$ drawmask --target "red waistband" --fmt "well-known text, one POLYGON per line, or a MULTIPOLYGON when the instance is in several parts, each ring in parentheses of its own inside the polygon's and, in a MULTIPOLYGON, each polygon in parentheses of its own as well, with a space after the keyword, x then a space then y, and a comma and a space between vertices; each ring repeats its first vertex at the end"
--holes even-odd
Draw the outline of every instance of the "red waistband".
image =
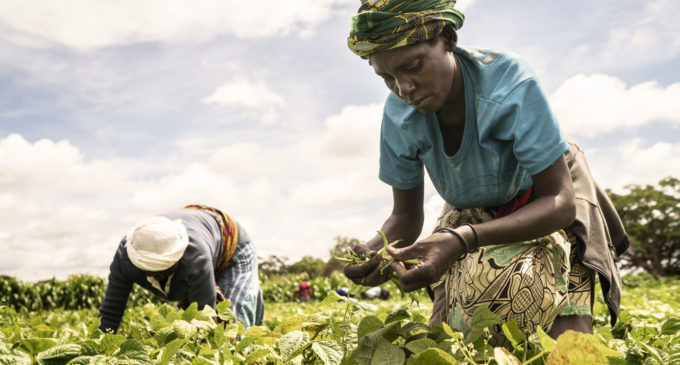
POLYGON ((497 214, 496 212, 495 218, 499 218, 510 214, 524 206, 530 202, 532 197, 533 190, 533 186, 532 186, 523 193, 518 195, 510 201, 498 207, 497 214))

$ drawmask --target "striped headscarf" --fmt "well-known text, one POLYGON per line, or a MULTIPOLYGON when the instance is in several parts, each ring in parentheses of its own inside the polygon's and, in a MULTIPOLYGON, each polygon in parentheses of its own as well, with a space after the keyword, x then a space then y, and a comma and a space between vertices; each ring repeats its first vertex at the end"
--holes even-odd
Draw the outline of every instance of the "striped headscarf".
POLYGON ((456 0, 361 0, 362 4, 357 13, 352 18, 350 34, 348 38, 348 45, 351 51, 363 58, 367 58, 373 54, 431 39, 438 35, 445 25, 450 24, 457 30, 462 27, 465 15, 454 7, 456 0))

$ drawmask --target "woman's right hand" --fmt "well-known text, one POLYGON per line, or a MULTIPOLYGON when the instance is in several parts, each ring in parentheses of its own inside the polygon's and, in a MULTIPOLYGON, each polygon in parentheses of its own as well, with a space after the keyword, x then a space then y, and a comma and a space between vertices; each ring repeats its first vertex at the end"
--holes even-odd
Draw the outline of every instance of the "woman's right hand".
POLYGON ((369 260, 361 264, 347 264, 344 269, 344 275, 356 284, 367 286, 377 286, 387 281, 392 277, 393 269, 392 267, 386 267, 387 262, 383 260, 381 255, 378 255, 376 251, 372 250, 365 244, 358 244, 351 249, 356 255, 369 257, 369 260))

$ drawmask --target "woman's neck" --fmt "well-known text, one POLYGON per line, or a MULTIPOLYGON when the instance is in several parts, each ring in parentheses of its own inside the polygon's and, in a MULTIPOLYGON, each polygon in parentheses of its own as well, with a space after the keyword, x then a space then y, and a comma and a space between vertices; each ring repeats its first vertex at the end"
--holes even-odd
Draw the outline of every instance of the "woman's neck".
POLYGON ((447 130, 464 128, 466 115, 464 84, 462 69, 457 59, 454 54, 452 61, 455 67, 451 87, 451 91, 445 103, 436 114, 440 124, 440 127, 447 130))

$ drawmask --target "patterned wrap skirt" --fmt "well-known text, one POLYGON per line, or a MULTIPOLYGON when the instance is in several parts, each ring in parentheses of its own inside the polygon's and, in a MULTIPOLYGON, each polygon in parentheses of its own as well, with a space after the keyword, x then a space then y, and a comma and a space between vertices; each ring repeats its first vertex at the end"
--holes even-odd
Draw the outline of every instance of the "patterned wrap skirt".
MULTIPOLYGON (((480 307, 486 307, 499 316, 503 322, 516 320, 519 328, 526 332, 534 332, 538 326, 547 332, 558 315, 591 314, 593 273, 578 262, 575 253, 575 237, 564 230, 559 230, 549 235, 529 241, 481 247, 455 263, 434 287, 444 285, 446 295, 444 313, 446 320, 451 327, 465 333, 469 332, 472 315, 480 307)), ((481 208, 458 209, 446 204, 436 226, 454 228, 467 223, 476 224, 494 219, 495 211, 481 208)), ((491 328, 489 342, 501 346, 506 341, 499 324, 491 328)))

